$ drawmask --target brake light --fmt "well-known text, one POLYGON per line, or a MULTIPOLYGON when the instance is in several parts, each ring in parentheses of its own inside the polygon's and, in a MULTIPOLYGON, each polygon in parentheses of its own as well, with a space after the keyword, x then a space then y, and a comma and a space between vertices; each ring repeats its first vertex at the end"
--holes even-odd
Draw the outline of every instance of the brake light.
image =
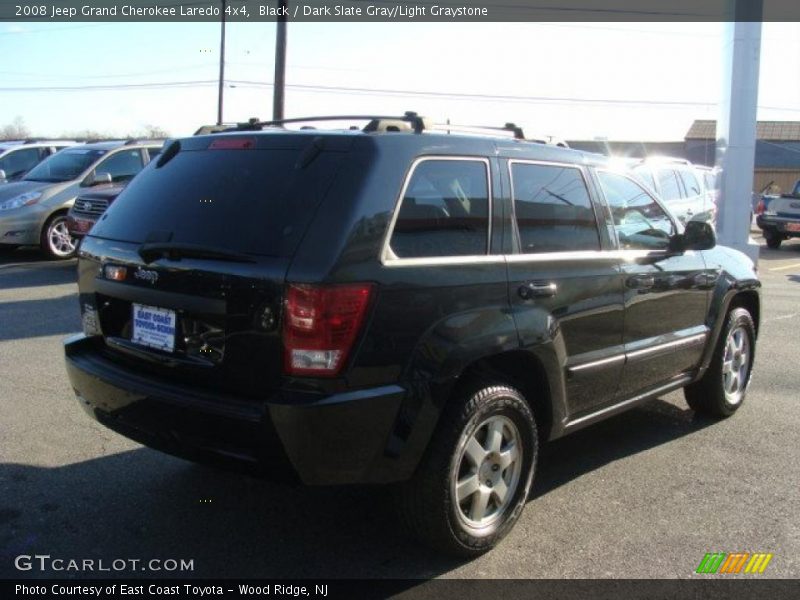
POLYGON ((765 203, 763 199, 760 199, 756 206, 755 213, 758 215, 764 214, 763 213, 765 209, 765 203))
POLYGON ((218 149, 254 149, 257 141, 253 138, 233 137, 228 138, 224 137, 213 140, 208 147, 209 150, 218 149))
POLYGON ((373 290, 373 284, 355 284, 326 286, 289 284, 286 293, 283 333, 285 352, 284 364, 285 372, 292 375, 333 376, 338 374, 346 362, 353 344, 361 328, 373 290))

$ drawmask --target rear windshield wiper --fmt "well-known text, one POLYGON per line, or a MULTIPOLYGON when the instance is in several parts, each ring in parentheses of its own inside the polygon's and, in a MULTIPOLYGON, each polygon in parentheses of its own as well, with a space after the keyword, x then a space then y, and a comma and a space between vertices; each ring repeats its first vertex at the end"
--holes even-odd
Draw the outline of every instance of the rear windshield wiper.
POLYGON ((139 255, 145 263, 149 263, 159 258, 164 257, 174 260, 179 260, 183 258, 195 258, 247 263, 255 263, 256 261, 252 256, 242 253, 226 249, 195 244, 164 242, 143 243, 138 250, 139 255))

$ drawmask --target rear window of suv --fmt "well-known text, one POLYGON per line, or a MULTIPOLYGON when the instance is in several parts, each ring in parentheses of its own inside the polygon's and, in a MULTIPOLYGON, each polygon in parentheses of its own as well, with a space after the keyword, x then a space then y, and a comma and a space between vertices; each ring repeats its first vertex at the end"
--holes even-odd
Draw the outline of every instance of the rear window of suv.
POLYGON ((308 164, 297 164, 302 150, 297 148, 221 149, 182 150, 159 166, 158 158, 135 177, 94 228, 92 236, 134 243, 144 243, 154 237, 176 243, 200 244, 238 252, 271 256, 291 256, 310 221, 319 202, 335 176, 344 154, 339 152, 321 152, 308 164))

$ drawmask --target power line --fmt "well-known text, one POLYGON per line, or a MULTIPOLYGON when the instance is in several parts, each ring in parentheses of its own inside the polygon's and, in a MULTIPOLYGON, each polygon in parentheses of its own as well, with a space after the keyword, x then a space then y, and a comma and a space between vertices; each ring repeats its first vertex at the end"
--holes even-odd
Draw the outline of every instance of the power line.
MULTIPOLYGON (((606 106, 645 106, 669 108, 712 108, 718 105, 714 102, 692 101, 684 100, 672 101, 614 98, 588 98, 549 96, 531 96, 411 90, 335 86, 304 84, 286 84, 287 89, 316 93, 327 93, 368 96, 387 96, 444 99, 525 103, 540 104, 566 104, 606 106)), ((206 80, 174 81, 123 84, 102 84, 79 86, 24 86, 0 88, 0 92, 62 92, 107 91, 139 89, 163 89, 210 86, 218 84, 218 80, 206 80)), ((271 88, 273 83, 248 80, 226 80, 228 84, 238 87, 271 88)), ((760 109, 793 112, 800 112, 800 108, 768 106, 759 106, 760 109)))

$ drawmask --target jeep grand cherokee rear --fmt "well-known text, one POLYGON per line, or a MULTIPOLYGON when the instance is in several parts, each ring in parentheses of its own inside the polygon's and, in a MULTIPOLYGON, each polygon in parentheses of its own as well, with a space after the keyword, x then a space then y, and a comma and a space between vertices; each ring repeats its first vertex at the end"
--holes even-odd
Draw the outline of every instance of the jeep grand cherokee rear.
POLYGON ((691 220, 684 231, 655 196, 625 174, 611 172, 602 158, 528 141, 512 126, 515 139, 424 133, 428 126, 413 114, 397 120, 378 119, 361 131, 250 132, 251 124, 230 133, 175 141, 135 179, 89 232, 79 250, 79 291, 84 333, 65 343, 70 382, 87 411, 106 426, 143 443, 191 459, 246 465, 271 475, 282 473, 310 484, 399 483, 394 494, 404 522, 414 534, 444 551, 470 556, 489 550, 513 527, 524 507, 533 479, 540 440, 553 439, 682 386, 691 408, 717 416, 732 415, 744 401, 752 367, 759 314, 758 281, 751 262, 731 249, 716 248, 712 225, 691 220))

